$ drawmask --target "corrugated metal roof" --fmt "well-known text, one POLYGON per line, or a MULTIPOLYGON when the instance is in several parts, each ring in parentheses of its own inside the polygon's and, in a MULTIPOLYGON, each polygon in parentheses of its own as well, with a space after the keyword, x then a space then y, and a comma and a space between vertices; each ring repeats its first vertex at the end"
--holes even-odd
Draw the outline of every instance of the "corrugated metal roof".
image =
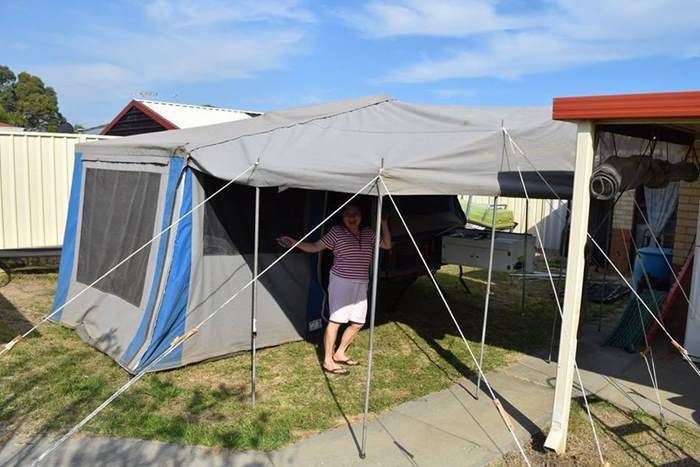
POLYGON ((24 131, 24 127, 19 127, 9 124, 1 122, 0 123, 0 128, 4 131, 24 131))
POLYGON ((170 122, 180 128, 188 128, 246 119, 259 114, 259 112, 253 112, 234 109, 223 108, 208 106, 203 106, 148 100, 137 100, 141 103, 170 122))

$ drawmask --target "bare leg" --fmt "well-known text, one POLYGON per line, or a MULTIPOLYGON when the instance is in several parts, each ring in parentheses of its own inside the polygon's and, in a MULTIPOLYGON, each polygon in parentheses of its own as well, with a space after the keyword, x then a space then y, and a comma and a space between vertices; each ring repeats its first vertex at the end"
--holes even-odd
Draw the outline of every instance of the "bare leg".
POLYGON ((356 336, 359 331, 363 326, 363 324, 351 323, 345 330, 341 338, 340 344, 333 357, 336 361, 345 361, 350 359, 346 354, 348 348, 356 336))
POLYGON ((323 365, 325 369, 332 370, 342 368, 333 361, 333 351, 339 328, 340 328, 340 324, 329 321, 324 334, 324 358, 323 365))

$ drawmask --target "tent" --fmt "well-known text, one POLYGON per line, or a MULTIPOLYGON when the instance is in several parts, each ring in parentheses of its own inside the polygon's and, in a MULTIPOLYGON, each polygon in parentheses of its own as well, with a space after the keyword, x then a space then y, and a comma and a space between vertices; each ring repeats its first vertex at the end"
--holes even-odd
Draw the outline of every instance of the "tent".
MULTIPOLYGON (((328 214, 328 192, 376 195, 380 187, 371 181, 381 172, 389 192, 394 195, 442 195, 444 201, 457 194, 504 195, 517 196, 523 192, 519 172, 523 175, 530 197, 551 197, 552 186, 562 198, 570 195, 575 154, 576 126, 551 120, 551 108, 475 108, 411 105, 385 97, 371 97, 268 113, 256 118, 195 128, 148 134, 78 145, 76 156, 53 320, 77 329, 81 337, 113 358, 132 374, 148 366, 178 337, 184 335, 250 281, 254 272, 273 262, 281 254, 273 239, 281 233, 304 234, 328 214), (507 144, 506 132, 529 157, 514 160, 507 144), (102 279, 98 280, 132 252, 134 256, 102 279), (259 217, 255 215, 256 196, 260 196, 259 217), (254 250, 259 251, 259 267, 255 259, 254 250), (155 238, 146 248, 138 248, 155 238)), ((251 348, 251 334, 258 336, 254 349, 304 337, 310 326, 318 326, 323 300, 323 286, 318 257, 294 252, 260 278, 258 286, 230 303, 153 369, 166 369, 251 348), (251 323, 251 303, 257 294, 257 318, 251 323)), ((455 212, 448 208, 417 213, 412 223, 428 231, 455 224, 455 212)))

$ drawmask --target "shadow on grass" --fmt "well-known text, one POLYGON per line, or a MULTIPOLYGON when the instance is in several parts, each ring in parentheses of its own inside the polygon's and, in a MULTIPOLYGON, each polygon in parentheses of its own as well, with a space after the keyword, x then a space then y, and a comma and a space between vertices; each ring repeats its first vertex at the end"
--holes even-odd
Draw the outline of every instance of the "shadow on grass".
MULTIPOLYGON (((697 437, 680 426, 670 425, 665 431, 653 417, 623 410, 596 397, 589 397, 593 419, 601 445, 602 454, 605 460, 613 463, 688 466, 697 464, 693 453, 686 450, 681 444, 673 441, 667 430, 673 430, 684 436, 697 437), (661 464, 661 460, 675 456, 676 460, 661 464), (605 412, 603 417, 598 414, 605 412), (648 438, 644 440, 639 437, 648 438)), ((576 398, 574 402, 572 417, 578 419, 570 433, 571 444, 567 449, 564 459, 543 447, 547 436, 540 431, 533 436, 530 447, 539 458, 535 459, 531 457, 531 461, 547 465, 560 462, 565 463, 567 455, 581 464, 595 463, 599 457, 595 448, 588 418, 585 412, 583 398, 576 398)))
MULTIPOLYGON (((245 385, 232 386, 223 384, 209 390, 187 391, 175 384, 167 374, 150 375, 117 399, 97 418, 88 424, 89 431, 98 434, 120 432, 126 439, 92 438, 86 449, 75 445, 69 450, 61 449, 52 454, 51 463, 59 465, 101 465, 113 462, 128 466, 130 458, 134 463, 157 463, 161 451, 173 465, 187 465, 202 455, 199 448, 165 445, 144 445, 128 438, 155 439, 187 445, 205 439, 208 445, 234 449, 246 448, 267 449, 270 437, 279 437, 272 415, 268 410, 244 411, 245 423, 233 424, 215 423, 223 418, 214 407, 240 403, 248 399, 245 385), (170 407, 175 408, 173 415, 167 415, 170 407)), ((55 441, 57 433, 64 433, 94 409, 128 378, 121 369, 113 365, 104 365, 109 370, 90 373, 79 363, 95 356, 93 350, 83 344, 70 348, 59 345, 41 347, 41 352, 52 356, 34 354, 34 360, 25 355, 3 361, 0 367, 0 378, 22 373, 22 378, 14 378, 11 390, 0 394, 0 462, 4 465, 28 465, 55 441)), ((23 354, 27 348, 18 348, 23 354)), ((247 465, 264 465, 256 462, 247 465)))
MULTIPOLYGON (((323 369, 324 354, 323 339, 322 333, 318 342, 316 342, 314 347, 316 352, 319 366, 319 370, 323 375, 325 384, 338 411, 342 417, 354 442, 358 455, 361 455, 361 446, 352 424, 335 391, 330 381, 330 377, 342 378, 347 376, 340 375, 338 376, 329 376, 323 369)), ((337 336, 338 342, 342 336, 342 327, 337 336)))
MULTIPOLYGON (((525 310, 520 309, 521 282, 505 273, 494 273, 486 341, 488 345, 525 353, 539 350, 548 345, 556 305, 548 282, 528 283, 528 297, 525 310)), ((447 336, 461 338, 452 320, 429 279, 423 277, 404 293, 397 306, 396 296, 380 296, 377 318, 377 325, 393 322, 401 323, 410 327, 459 372, 467 376, 474 373, 452 351, 441 346, 439 342, 447 336)), ((438 272, 436 277, 467 340, 479 343, 481 335, 486 276, 484 271, 471 271, 464 274, 472 292, 467 294, 454 274, 438 272)))
POLYGON ((4 343, 12 339, 16 336, 24 333, 31 329, 33 325, 32 324, 1 292, 0 294, 0 343, 4 343))
MULTIPOLYGON (((463 351, 464 346, 453 322, 429 279, 424 276, 406 292, 398 302, 396 296, 380 295, 376 325, 388 324, 398 326, 407 339, 442 372, 447 375, 451 369, 473 381, 475 368, 471 358, 463 351), (424 348, 420 345, 423 341, 428 345, 424 348)), ((544 358, 551 338, 552 326, 558 312, 549 281, 528 280, 526 307, 521 309, 522 284, 520 279, 504 273, 494 273, 491 301, 486 336, 487 346, 533 355, 544 358)), ((464 293, 454 269, 436 273, 436 278, 444 291, 457 321, 477 358, 481 336, 486 273, 479 270, 468 271, 464 276, 472 293, 464 293)), ((636 355, 601 346, 606 330, 595 332, 592 325, 581 324, 579 335, 579 367, 596 373, 617 377, 624 375, 625 380, 645 385, 651 385, 644 364, 636 355)), ((694 376, 677 354, 659 349, 656 362, 663 361, 663 365, 658 365, 660 389, 684 396, 673 401, 690 408, 698 407, 700 393, 694 390, 694 376)), ((605 313, 615 313, 614 307, 608 306, 605 313)), ((700 411, 695 410, 692 417, 697 421, 700 411)), ((489 360, 485 359, 485 371, 489 370, 489 360)), ((564 283, 558 283, 560 297, 564 283)))

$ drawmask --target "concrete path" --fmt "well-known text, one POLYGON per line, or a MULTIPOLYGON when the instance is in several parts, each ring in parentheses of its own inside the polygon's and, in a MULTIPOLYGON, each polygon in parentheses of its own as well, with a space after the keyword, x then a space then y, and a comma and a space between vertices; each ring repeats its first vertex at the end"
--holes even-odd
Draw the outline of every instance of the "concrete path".
MULTIPOLYGON (((234 453, 218 450, 135 440, 77 436, 54 453, 41 465, 104 466, 138 465, 193 466, 443 466, 484 465, 516 447, 491 401, 483 392, 478 400, 474 396, 474 382, 464 381, 447 389, 401 405, 371 421, 367 436, 367 459, 361 460, 358 456, 362 428, 357 424, 336 428, 282 449, 268 453, 254 452, 234 453)), ((606 333, 587 326, 580 339, 579 360, 587 392, 592 392, 619 405, 634 409, 640 408, 658 415, 658 407, 643 361, 638 355, 599 346, 606 333)), ((538 356, 523 356, 517 364, 489 373, 488 379, 513 421, 520 439, 526 442, 532 433, 547 429, 551 410, 557 363, 548 363, 538 356)), ((697 423, 700 418, 700 392, 696 390, 696 378, 683 361, 671 353, 661 343, 656 350, 656 361, 666 417, 697 423)), ((48 446, 50 439, 13 439, 0 449, 0 465, 27 465, 48 446)))

